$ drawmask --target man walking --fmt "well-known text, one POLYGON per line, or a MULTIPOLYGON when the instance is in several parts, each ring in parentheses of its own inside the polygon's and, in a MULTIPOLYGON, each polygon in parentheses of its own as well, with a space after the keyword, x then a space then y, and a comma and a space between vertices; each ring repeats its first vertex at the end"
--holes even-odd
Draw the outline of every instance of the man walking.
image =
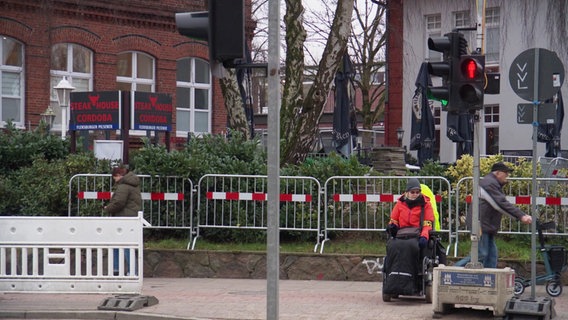
MULTIPOLYGON (((498 251, 495 242, 495 236, 500 228, 503 213, 508 214, 526 224, 532 223, 532 217, 524 213, 516 206, 512 204, 507 200, 502 188, 507 183, 507 179, 512 169, 501 162, 497 162, 492 167, 490 173, 480 180, 479 209, 479 220, 481 231, 481 235, 480 242, 478 246, 479 258, 485 268, 497 268, 498 251)), ((472 259, 468 256, 457 262, 453 266, 464 266, 472 259)), ((470 206, 467 217, 467 224, 470 231, 472 224, 472 207, 470 206)))

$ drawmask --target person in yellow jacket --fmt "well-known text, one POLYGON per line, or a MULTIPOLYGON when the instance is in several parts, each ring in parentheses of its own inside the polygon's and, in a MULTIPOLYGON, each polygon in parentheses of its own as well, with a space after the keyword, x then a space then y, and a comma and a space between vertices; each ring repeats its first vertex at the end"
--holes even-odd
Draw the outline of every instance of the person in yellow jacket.
POLYGON ((433 230, 435 231, 439 231, 440 229, 440 225, 439 214, 437 209, 437 205, 435 196, 433 192, 428 186, 424 184, 420 184, 422 194, 430 199, 430 204, 431 204, 434 215, 435 220, 434 222, 434 226, 433 230))

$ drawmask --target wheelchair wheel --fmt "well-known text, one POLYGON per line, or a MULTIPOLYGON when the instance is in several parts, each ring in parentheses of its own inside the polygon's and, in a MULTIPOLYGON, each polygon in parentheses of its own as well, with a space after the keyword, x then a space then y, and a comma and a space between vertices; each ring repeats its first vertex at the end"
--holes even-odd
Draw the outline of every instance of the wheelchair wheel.
POLYGON ((549 295, 553 297, 557 297, 561 295, 562 293, 562 285, 560 281, 558 280, 551 280, 546 283, 546 291, 549 295))
POLYGON ((383 292, 382 296, 383 302, 391 302, 391 295, 389 294, 384 294, 383 292))
POLYGON ((525 283, 524 279, 520 278, 515 278, 514 285, 514 294, 517 296, 519 296, 523 294, 525 290, 525 287, 524 283, 525 283))

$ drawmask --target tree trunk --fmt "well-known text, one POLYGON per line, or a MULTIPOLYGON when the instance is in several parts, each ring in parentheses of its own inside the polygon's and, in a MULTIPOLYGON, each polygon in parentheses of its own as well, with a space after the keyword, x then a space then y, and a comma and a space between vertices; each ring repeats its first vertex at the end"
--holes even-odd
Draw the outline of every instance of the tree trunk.
POLYGON ((286 81, 283 92, 281 116, 281 163, 297 163, 303 160, 310 151, 318 135, 318 125, 323 112, 323 108, 346 49, 347 41, 351 31, 351 18, 354 4, 354 0, 338 0, 335 15, 319 67, 312 86, 304 98, 303 89, 303 82, 304 60, 303 47, 306 36, 306 32, 303 26, 303 15, 304 9, 300 0, 286 0, 287 5, 285 18, 286 30, 286 45, 287 49, 286 62, 286 81))
POLYGON ((228 128, 238 131, 243 133, 245 137, 251 137, 250 129, 243 104, 242 98, 239 91, 235 73, 233 70, 225 70, 225 76, 220 79, 220 83, 227 110, 228 118, 228 128))

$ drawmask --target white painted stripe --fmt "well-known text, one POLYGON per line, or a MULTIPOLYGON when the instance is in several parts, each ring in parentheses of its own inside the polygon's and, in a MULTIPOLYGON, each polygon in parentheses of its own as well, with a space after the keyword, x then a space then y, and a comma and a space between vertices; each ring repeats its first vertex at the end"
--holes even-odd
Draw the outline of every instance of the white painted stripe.
POLYGON ((251 193, 239 193, 238 196, 239 196, 238 199, 241 200, 252 200, 253 194, 251 193))
POLYGON ((381 202, 381 195, 374 194, 372 195, 367 195, 366 197, 366 201, 369 202, 381 202))
POLYGON ((98 192, 83 192, 83 199, 98 199, 98 192))

